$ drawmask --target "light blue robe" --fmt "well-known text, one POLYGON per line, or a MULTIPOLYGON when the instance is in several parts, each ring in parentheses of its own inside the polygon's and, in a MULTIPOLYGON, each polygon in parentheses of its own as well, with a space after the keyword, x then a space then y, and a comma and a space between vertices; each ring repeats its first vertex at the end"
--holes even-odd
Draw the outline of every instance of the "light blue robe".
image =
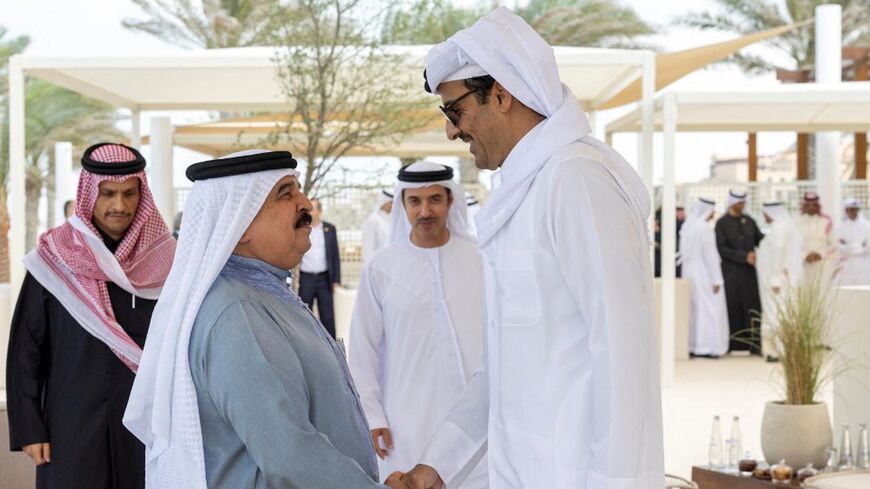
POLYGON ((336 345, 300 299, 287 286, 288 272, 260 261, 233 255, 206 296, 194 323, 189 344, 189 362, 196 391, 202 430, 207 483, 210 489, 332 489, 380 488, 371 436, 343 356, 336 345))

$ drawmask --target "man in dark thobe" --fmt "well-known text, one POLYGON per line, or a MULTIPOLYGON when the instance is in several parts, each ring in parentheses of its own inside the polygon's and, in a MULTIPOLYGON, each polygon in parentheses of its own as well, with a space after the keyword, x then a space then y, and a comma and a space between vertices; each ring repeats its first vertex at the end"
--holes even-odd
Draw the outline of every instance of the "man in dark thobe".
POLYGON ((728 212, 717 221, 715 228, 717 247, 721 258, 731 337, 730 350, 748 350, 754 355, 760 355, 760 328, 761 306, 755 265, 756 259, 755 249, 763 237, 754 220, 743 212, 747 194, 730 191, 728 201, 728 212))
POLYGON ((11 451, 24 451, 35 463, 38 489, 123 489, 144 487, 144 447, 121 423, 156 300, 169 271, 176 245, 156 208, 144 174, 145 161, 136 150, 116 143, 91 146, 84 154, 75 212, 66 223, 41 235, 37 248, 23 259, 27 270, 12 320, 7 365, 7 402, 11 451))

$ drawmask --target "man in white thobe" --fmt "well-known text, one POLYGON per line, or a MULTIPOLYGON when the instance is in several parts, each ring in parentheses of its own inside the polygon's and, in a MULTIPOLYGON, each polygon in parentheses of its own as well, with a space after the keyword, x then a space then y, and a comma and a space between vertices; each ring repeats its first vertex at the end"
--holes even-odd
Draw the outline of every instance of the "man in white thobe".
POLYGON ((724 282, 721 267, 721 260, 716 244, 715 233, 709 223, 714 218, 715 202, 700 197, 693 205, 680 231, 680 260, 683 278, 689 279, 691 286, 690 328, 689 351, 694 356, 717 358, 729 352, 729 331, 727 311, 723 286, 724 282))
POLYGON ((772 328, 776 328, 778 323, 778 302, 784 290, 798 284, 802 273, 803 249, 800 235, 788 211, 781 202, 763 203, 763 212, 765 220, 769 227, 768 232, 757 248, 756 268, 759 282, 759 293, 762 305, 762 353, 770 362, 775 359, 776 353, 770 332, 772 328))
POLYGON ((861 212, 861 204, 857 199, 852 198, 845 200, 844 207, 846 216, 837 228, 836 233, 842 263, 838 281, 839 285, 870 285, 870 223, 863 216, 861 212))
POLYGON ((804 272, 805 275, 817 269, 820 263, 832 250, 831 232, 832 224, 830 218, 822 213, 819 195, 815 192, 805 192, 801 207, 801 215, 794 221, 801 236, 804 272))
POLYGON ((363 263, 367 263, 368 261, 375 253, 386 245, 389 239, 390 231, 390 218, 393 202, 393 195, 385 190, 381 190, 376 196, 372 212, 363 222, 361 226, 362 236, 362 257, 363 263))
POLYGON ((647 190, 631 166, 610 147, 592 138, 586 116, 571 91, 561 83, 552 48, 520 17, 500 7, 429 51, 425 86, 442 98, 448 139, 468 142, 478 168, 496 170, 492 194, 476 218, 484 268, 486 313, 484 370, 475 374, 468 388, 428 444, 417 466, 403 477, 411 487, 455 487, 487 448, 491 488, 659 489, 664 485, 661 405, 650 249, 646 226, 650 208, 647 190))
MULTIPOLYGON (((465 224, 466 209, 461 186, 452 180, 452 168, 424 161, 413 164, 401 170, 395 196, 390 243, 372 257, 362 273, 350 333, 349 365, 360 394, 379 459, 379 472, 383 478, 398 470, 406 469, 417 462, 426 443, 457 400, 475 371, 479 369, 482 356, 483 294, 482 266, 476 243, 465 224)), ((480 463, 472 476, 462 484, 462 488, 487 488, 485 464, 480 463)))

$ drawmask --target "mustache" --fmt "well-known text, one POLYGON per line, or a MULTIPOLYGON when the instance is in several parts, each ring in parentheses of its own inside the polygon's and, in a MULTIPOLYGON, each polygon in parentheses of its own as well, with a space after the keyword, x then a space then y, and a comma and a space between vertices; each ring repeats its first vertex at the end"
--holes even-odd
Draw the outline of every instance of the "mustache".
POLYGON ((310 225, 313 220, 309 212, 307 211, 302 211, 299 217, 298 217, 294 226, 295 229, 310 225))
POLYGON ((436 222, 439 220, 438 219, 434 217, 429 217, 425 218, 418 218, 415 222, 419 224, 436 222))
POLYGON ((131 217, 132 215, 131 213, 123 212, 109 211, 111 212, 107 212, 103 215, 106 217, 131 217))
POLYGON ((473 139, 471 136, 466 133, 462 132, 460 132, 460 134, 458 136, 463 142, 468 143, 473 139))

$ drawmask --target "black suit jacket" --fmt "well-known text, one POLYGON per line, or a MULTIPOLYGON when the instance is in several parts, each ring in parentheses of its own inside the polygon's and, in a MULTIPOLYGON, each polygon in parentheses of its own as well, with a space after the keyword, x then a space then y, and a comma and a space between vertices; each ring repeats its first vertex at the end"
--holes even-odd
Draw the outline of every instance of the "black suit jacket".
POLYGON ((325 241, 327 269, 330 284, 341 283, 341 268, 336 226, 323 220, 324 242, 325 241))

